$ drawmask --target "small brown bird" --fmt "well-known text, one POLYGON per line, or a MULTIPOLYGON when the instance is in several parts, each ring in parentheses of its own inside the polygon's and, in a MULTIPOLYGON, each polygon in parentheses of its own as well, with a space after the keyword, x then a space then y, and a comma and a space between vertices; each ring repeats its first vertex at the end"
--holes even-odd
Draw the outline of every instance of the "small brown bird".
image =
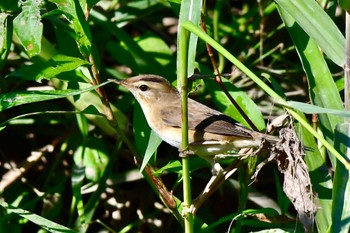
MULTIPOLYGON (((191 152, 211 161, 217 154, 227 154, 245 148, 258 148, 264 139, 271 143, 275 143, 279 141, 277 137, 254 131, 243 126, 231 118, 216 110, 210 108, 189 98, 188 101, 188 122, 189 148, 191 152)), ((178 148, 180 147, 182 135, 181 128, 181 102, 179 92, 173 87, 169 81, 160 76, 147 74, 133 77, 117 82, 129 90, 135 97, 139 103, 150 127, 165 141, 171 145, 178 148)))

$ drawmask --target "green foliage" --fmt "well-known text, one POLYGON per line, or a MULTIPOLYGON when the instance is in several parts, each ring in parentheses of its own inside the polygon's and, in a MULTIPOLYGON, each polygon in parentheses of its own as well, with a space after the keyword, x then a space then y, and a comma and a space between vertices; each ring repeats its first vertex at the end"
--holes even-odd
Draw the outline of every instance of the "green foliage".
POLYGON ((28 0, 28 1, 23 2, 22 9, 21 13, 17 15, 15 19, 13 20, 14 30, 21 43, 30 57, 32 57, 40 53, 41 49, 41 40, 43 32, 43 24, 41 23, 40 8, 42 1, 31 0, 33 1, 28 0))
MULTIPOLYGON (((294 0, 254 1, 198 1, 133 0, 127 1, 70 0, 0 1, 0 155, 0 189, 1 195, 0 232, 100 232, 184 232, 184 224, 181 205, 183 197, 192 193, 193 198, 201 192, 211 177, 209 163, 197 157, 190 157, 184 171, 177 150, 161 142, 155 134, 151 133, 140 107, 126 90, 108 81, 146 73, 162 75, 171 81, 197 73, 205 76, 216 72, 205 44, 211 44, 218 69, 229 77, 223 82, 231 95, 259 130, 265 129, 267 121, 288 111, 295 119, 296 132, 307 149, 305 159, 309 169, 313 190, 318 194, 318 209, 315 219, 314 232, 348 232, 350 211, 348 148, 349 126, 344 120, 349 117, 349 109, 344 109, 344 81, 343 66, 346 61, 344 31, 345 12, 336 13, 337 1, 294 0), (205 33, 200 26, 202 6, 206 6, 205 33), (184 194, 180 184, 184 179, 192 182, 184 194), (317 121, 312 121, 311 114, 317 115, 317 121)), ((273 163, 262 169, 256 181, 252 182, 250 178, 258 163, 265 159, 260 157, 253 161, 230 159, 221 162, 224 167, 237 163, 238 171, 226 181, 205 201, 189 224, 198 232, 294 232, 303 230, 293 206, 283 192, 281 177, 273 163)), ((191 93, 191 97, 231 116, 242 124, 248 125, 213 79, 194 82, 195 91, 191 93)), ((339 1, 340 7, 348 9, 347 1, 339 1)))

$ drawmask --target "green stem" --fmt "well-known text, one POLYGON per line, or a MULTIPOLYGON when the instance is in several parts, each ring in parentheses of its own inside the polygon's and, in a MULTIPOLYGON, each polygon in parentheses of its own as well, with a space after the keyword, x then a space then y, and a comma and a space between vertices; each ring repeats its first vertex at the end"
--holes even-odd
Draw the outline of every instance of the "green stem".
MULTIPOLYGON (((180 151, 186 151, 188 148, 188 115, 187 82, 187 56, 189 37, 190 33, 186 30, 180 28, 178 35, 178 86, 180 90, 181 96, 181 103, 182 109, 181 113, 182 125, 182 139, 181 144, 180 151)), ((190 178, 190 173, 189 158, 186 156, 182 158, 183 180, 183 194, 184 196, 183 207, 185 211, 184 219, 185 225, 185 233, 193 233, 193 214, 188 211, 192 203, 191 189, 190 178)))
MULTIPOLYGON (((272 89, 243 64, 229 52, 212 38, 203 32, 200 28, 189 21, 184 22, 180 25, 187 30, 195 34, 209 44, 239 69, 249 77, 259 86, 270 96, 278 103, 284 106, 287 106, 287 102, 272 89)), ((314 129, 310 126, 308 122, 303 119, 297 112, 291 109, 286 107, 286 110, 297 120, 315 137, 350 171, 350 163, 329 143, 314 129)))
MULTIPOLYGON (((178 88, 181 94, 181 105, 182 109, 181 113, 182 125, 182 139, 180 147, 180 151, 186 151, 188 148, 188 105, 187 90, 188 72, 187 68, 188 54, 188 46, 190 35, 188 31, 180 27, 178 34, 178 59, 177 57, 178 65, 178 78, 177 76, 178 84, 178 88)), ((191 189, 190 178, 190 172, 189 159, 186 155, 182 158, 183 180, 183 194, 184 198, 183 203, 184 217, 185 233, 193 233, 193 214, 189 211, 192 203, 191 189)))

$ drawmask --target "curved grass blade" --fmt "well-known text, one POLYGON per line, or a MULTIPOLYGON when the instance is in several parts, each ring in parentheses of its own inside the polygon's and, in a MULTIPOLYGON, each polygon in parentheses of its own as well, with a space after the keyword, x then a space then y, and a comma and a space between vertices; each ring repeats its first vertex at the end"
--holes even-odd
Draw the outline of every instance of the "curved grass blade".
POLYGON ((295 109, 296 109, 307 114, 330 114, 339 116, 344 117, 350 117, 350 113, 349 111, 334 109, 326 108, 310 104, 294 101, 286 101, 287 105, 284 105, 295 109))
MULTIPOLYGON (((350 214, 350 173, 338 160, 337 163, 334 175, 334 183, 332 197, 333 202, 332 209, 332 221, 331 232, 336 232, 345 233, 349 232, 350 226, 350 220, 349 222, 350 214)), ((335 147, 345 156, 350 148, 350 141, 349 137, 350 133, 350 124, 346 123, 337 125, 335 133, 336 133, 335 147)))
POLYGON ((345 39, 336 25, 316 1, 312 0, 275 0, 275 2, 297 22, 300 26, 317 44, 332 61, 338 65, 342 67, 345 61, 345 39))
POLYGON ((88 65, 88 62, 79 58, 67 56, 62 54, 57 54, 50 59, 46 62, 38 62, 32 65, 22 67, 11 74, 7 77, 18 76, 26 80, 31 80, 39 82, 43 79, 49 79, 56 76, 61 73, 74 70, 79 67, 84 65, 88 65))
MULTIPOLYGON (((330 71, 321 51, 320 51, 317 43, 304 32, 289 13, 282 8, 278 8, 279 12, 290 34, 297 51, 308 80, 309 86, 309 90, 312 103, 318 106, 331 109, 343 109, 343 104, 341 98, 330 71)), ((339 115, 322 114, 318 116, 320 125, 323 129, 324 134, 329 143, 333 144, 334 136, 333 132, 337 124, 342 122, 343 120, 339 115)), ((335 163, 333 156, 329 156, 333 164, 335 163)))
POLYGON ((32 91, 20 91, 2 94, 0 96, 0 112, 6 109, 20 105, 37 102, 56 99, 63 98, 70 96, 79 95, 93 90, 111 82, 110 80, 99 85, 94 86, 83 89, 73 90, 54 90, 32 91))
POLYGON ((26 210, 12 206, 5 202, 1 200, 0 201, 0 205, 4 208, 5 208, 8 213, 8 214, 13 213, 18 215, 36 224, 42 228, 50 232, 74 233, 78 233, 77 232, 64 226, 51 221, 36 214, 30 212, 26 210))
MULTIPOLYGON (((181 6, 179 18, 179 22, 184 22, 189 20, 190 21, 196 25, 198 25, 200 21, 202 5, 202 1, 200 0, 192 0, 190 1, 183 1, 181 2, 181 6)), ((197 47, 198 36, 194 34, 191 34, 189 40, 187 50, 188 48, 187 55, 187 68, 188 76, 191 76, 194 72, 195 62, 195 58, 197 47)), ((181 32, 181 26, 179 23, 179 27, 178 29, 179 33, 178 38, 178 44, 182 43, 183 42, 181 32)), ((179 58, 179 53, 178 56, 179 58)))

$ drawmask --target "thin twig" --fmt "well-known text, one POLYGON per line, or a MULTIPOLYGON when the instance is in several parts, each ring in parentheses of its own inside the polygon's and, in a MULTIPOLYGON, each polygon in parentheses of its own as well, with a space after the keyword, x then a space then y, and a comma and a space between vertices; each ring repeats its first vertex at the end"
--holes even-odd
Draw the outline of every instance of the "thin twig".
MULTIPOLYGON (((97 88, 96 90, 100 97, 103 105, 104 107, 104 112, 106 116, 106 117, 113 127, 114 126, 116 125, 116 120, 115 118, 112 110, 109 103, 108 98, 103 88, 101 87, 102 88, 97 88)), ((97 85, 101 83, 101 80, 99 74, 94 58, 92 54, 91 53, 89 57, 89 61, 92 65, 91 66, 91 70, 89 69, 93 78, 93 85, 97 85)))

